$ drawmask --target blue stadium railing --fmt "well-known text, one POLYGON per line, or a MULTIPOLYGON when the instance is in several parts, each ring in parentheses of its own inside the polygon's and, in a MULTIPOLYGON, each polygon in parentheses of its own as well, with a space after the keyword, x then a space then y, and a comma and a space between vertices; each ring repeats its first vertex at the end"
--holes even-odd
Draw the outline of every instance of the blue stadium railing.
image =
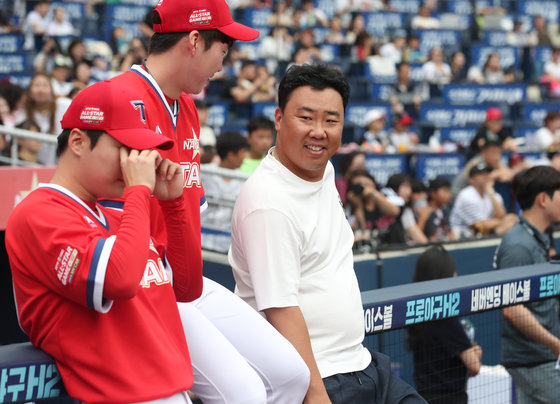
MULTIPOLYGON (((516 304, 560 295, 560 264, 547 263, 498 271, 491 271, 458 277, 390 287, 368 291, 362 293, 366 334, 370 335, 385 332, 417 323, 493 310, 516 304)), ((67 397, 57 369, 52 359, 40 350, 35 348, 29 343, 7 345, 0 347, 0 403, 24 402, 67 397)))

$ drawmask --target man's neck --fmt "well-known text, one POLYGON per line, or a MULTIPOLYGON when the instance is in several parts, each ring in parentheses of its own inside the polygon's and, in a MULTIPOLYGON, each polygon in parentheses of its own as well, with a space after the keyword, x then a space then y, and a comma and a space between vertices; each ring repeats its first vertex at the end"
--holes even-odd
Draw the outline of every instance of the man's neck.
POLYGON ((551 223, 540 209, 530 209, 523 211, 521 216, 527 220, 528 222, 542 233, 544 233, 547 228, 551 223))
POLYGON ((160 55, 151 55, 144 61, 144 67, 147 71, 154 79, 165 95, 175 100, 179 98, 182 92, 175 84, 175 78, 174 73, 171 69, 173 68, 173 64, 165 61, 160 55))

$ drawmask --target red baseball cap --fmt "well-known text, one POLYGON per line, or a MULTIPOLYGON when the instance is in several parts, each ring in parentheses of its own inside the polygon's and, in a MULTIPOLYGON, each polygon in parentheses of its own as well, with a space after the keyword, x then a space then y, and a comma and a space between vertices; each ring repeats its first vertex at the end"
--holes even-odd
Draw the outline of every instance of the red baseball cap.
POLYGON ((109 81, 94 83, 80 91, 73 100, 61 120, 62 129, 100 130, 107 133, 125 146, 139 150, 158 148, 166 150, 171 148, 174 143, 171 139, 150 129, 147 124, 145 116, 145 108, 144 103, 136 91, 129 87, 109 81))
POLYGON ((408 115, 404 114, 399 118, 398 123, 402 125, 410 125, 414 122, 413 118, 408 115))
POLYGON ((491 107, 487 109, 486 114, 486 120, 489 121, 502 119, 503 117, 502 111, 499 108, 495 107, 491 107))
POLYGON ((154 32, 162 33, 179 32, 189 32, 195 30, 203 30, 216 29, 228 36, 234 39, 244 41, 250 41, 256 39, 259 35, 259 31, 249 27, 233 21, 229 8, 225 0, 160 0, 156 6, 153 12, 159 14, 160 23, 153 23, 153 28, 154 32))

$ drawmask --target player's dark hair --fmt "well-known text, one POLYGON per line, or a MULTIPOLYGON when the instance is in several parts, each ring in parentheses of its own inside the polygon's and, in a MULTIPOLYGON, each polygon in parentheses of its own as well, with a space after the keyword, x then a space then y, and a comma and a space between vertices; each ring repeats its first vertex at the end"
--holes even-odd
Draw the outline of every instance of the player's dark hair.
POLYGON ((346 79, 340 70, 321 63, 312 65, 307 64, 301 65, 292 65, 285 74, 280 82, 278 90, 278 101, 280 110, 283 112, 286 105, 292 92, 300 87, 309 86, 318 90, 323 90, 327 88, 331 88, 338 92, 342 98, 344 111, 348 103, 350 92, 350 88, 346 79))
POLYGON ((220 159, 224 160, 229 152, 237 153, 239 150, 248 148, 248 143, 246 138, 240 132, 236 131, 227 131, 222 133, 217 137, 216 142, 216 149, 218 156, 219 154, 220 159))
MULTIPOLYGON (((170 49, 191 32, 183 32, 161 33, 155 32, 150 39, 148 49, 148 54, 157 54, 162 53, 170 49)), ((228 45, 228 49, 232 47, 235 41, 234 39, 224 34, 216 29, 211 29, 207 30, 202 30, 198 31, 201 35, 205 44, 205 50, 209 50, 216 41, 224 43, 228 45)), ((161 18, 158 12, 154 11, 152 14, 152 24, 161 24, 161 18)))
MULTIPOLYGON (((68 145, 68 141, 70 133, 71 133, 72 129, 63 129, 59 136, 57 138, 57 151, 55 152, 59 158, 66 149, 68 145)), ((94 148, 98 141, 100 136, 105 132, 101 130, 83 130, 88 136, 90 140, 90 149, 94 148)))
POLYGON ((515 175, 512 184, 512 190, 522 210, 528 209, 532 207, 538 194, 544 192, 552 198, 556 190, 560 190, 560 172, 549 166, 535 166, 522 171, 515 175))
POLYGON ((262 129, 274 131, 274 125, 273 121, 262 115, 259 115, 252 117, 249 121, 247 126, 247 130, 249 135, 253 132, 257 130, 262 129))

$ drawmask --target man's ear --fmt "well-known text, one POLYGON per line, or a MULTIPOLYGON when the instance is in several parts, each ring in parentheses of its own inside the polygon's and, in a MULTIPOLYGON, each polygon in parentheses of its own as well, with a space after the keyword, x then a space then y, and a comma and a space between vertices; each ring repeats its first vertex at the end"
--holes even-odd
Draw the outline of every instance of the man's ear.
POLYGON ((71 131, 68 138, 68 150, 73 154, 80 157, 85 149, 90 147, 90 140, 86 133, 79 129, 74 128, 71 131))
POLYGON ((186 44, 188 47, 188 51, 186 51, 192 55, 193 57, 197 49, 203 50, 204 48, 204 41, 199 31, 195 30, 189 33, 186 38, 187 40, 186 44))

